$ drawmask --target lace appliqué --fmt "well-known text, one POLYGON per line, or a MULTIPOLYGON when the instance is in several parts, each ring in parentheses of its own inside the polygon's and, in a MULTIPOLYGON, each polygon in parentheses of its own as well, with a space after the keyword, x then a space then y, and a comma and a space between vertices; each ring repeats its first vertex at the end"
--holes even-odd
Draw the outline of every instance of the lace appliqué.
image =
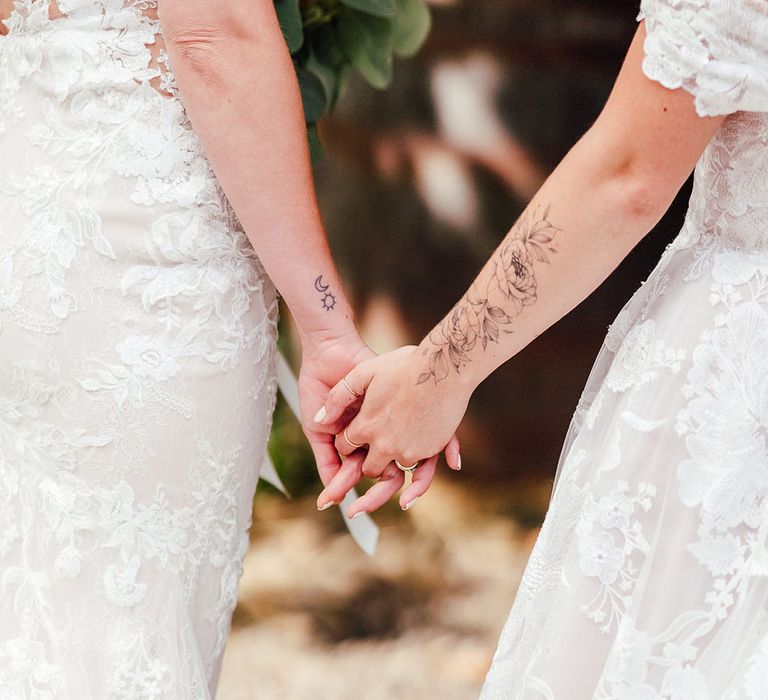
POLYGON ((746 0, 642 0, 640 19, 645 19, 647 32, 643 69, 648 77, 671 89, 683 88, 694 94, 697 112, 702 116, 729 114, 739 111, 762 111, 768 101, 768 48, 764 40, 765 9, 760 4, 746 0))
POLYGON ((117 700, 207 698, 227 636, 248 539, 252 500, 275 400, 276 294, 220 188, 184 113, 159 32, 155 0, 59 0, 63 18, 51 20, 45 0, 17 0, 0 45, 0 139, 20 151, 0 164, 0 193, 4 214, 0 227, 0 534, 0 697, 40 700, 90 693, 117 700), (77 591, 64 606, 60 592, 77 591), (77 678, 79 662, 90 677, 77 678), (78 663, 60 662, 74 654, 78 663))
POLYGON ((600 587, 592 600, 582 606, 584 612, 606 635, 620 621, 628 606, 637 580, 639 566, 632 558, 650 552, 650 547, 636 513, 650 511, 656 490, 653 485, 640 483, 633 494, 627 482, 619 482, 612 491, 596 500, 591 494, 589 484, 585 488, 587 495, 582 514, 576 529, 580 559, 580 569, 585 576, 596 579, 600 587))

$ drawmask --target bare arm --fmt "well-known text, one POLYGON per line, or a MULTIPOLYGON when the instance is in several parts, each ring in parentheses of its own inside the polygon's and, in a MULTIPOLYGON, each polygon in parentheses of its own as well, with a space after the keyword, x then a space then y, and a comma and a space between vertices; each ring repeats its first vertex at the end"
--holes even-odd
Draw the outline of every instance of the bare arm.
POLYGON ((199 0, 161 0, 159 10, 167 47, 187 112, 215 173, 270 276, 285 299, 303 335, 333 333, 350 330, 352 315, 328 249, 314 191, 300 95, 292 62, 280 30, 272 0, 219 0, 215 3, 199 0), (319 289, 326 287, 336 300, 327 299, 325 310, 319 289))
POLYGON ((353 325, 351 308, 345 296, 327 244, 314 189, 300 94, 293 66, 277 20, 272 0, 159 0, 159 14, 174 72, 189 118, 220 183, 265 268, 291 310, 303 342, 303 360, 300 386, 305 429, 312 445, 322 477, 327 481, 340 464, 330 436, 308 426, 308 420, 322 405, 329 388, 358 361, 372 354, 360 340, 353 325))
MULTIPOLYGON (((359 388, 368 387, 362 410, 347 430, 354 440, 371 444, 363 472, 372 473, 394 458, 409 464, 440 451, 457 426, 474 389, 486 377, 589 295, 659 220, 694 167, 700 155, 724 119, 698 117, 692 97, 683 90, 671 91, 646 78, 641 69, 645 28, 640 25, 614 88, 601 116, 553 172, 457 305, 417 348, 407 348, 365 363, 350 374, 348 381, 359 388)), ((342 391, 333 389, 327 410, 332 420, 347 400, 342 391)), ((402 495, 403 505, 428 486, 428 482, 402 495)), ((366 510, 366 501, 361 500, 353 509, 366 510)), ((349 447, 338 440, 339 449, 348 453, 349 447)))
POLYGON ((464 385, 464 391, 472 390, 488 375, 587 297, 661 219, 724 118, 698 118, 690 95, 682 90, 670 91, 647 79, 641 69, 644 27, 640 25, 614 89, 600 117, 555 169, 455 308, 421 345, 425 363, 418 381, 464 385))

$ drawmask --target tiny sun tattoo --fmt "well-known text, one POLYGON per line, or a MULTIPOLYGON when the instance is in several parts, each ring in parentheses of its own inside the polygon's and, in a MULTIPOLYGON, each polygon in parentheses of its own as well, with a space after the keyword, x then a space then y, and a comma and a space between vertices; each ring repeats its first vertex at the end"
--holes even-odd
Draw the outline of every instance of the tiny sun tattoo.
POLYGON ((561 230, 549 221, 550 206, 539 208, 522 216, 492 258, 491 276, 484 290, 472 288, 428 338, 428 346, 424 351, 428 366, 416 383, 421 384, 431 379, 437 383, 447 378, 452 370, 458 373, 470 360, 470 354, 479 344, 484 351, 490 342, 498 342, 502 333, 509 334, 513 332, 509 327, 524 308, 533 305, 537 299, 537 284, 533 262, 549 263, 549 253, 557 252, 553 244, 554 237, 561 230))
POLYGON ((319 275, 316 279, 314 284, 315 288, 321 295, 321 302, 323 307, 326 311, 330 311, 335 308, 337 301, 335 295, 329 291, 330 285, 323 283, 323 275, 319 275))

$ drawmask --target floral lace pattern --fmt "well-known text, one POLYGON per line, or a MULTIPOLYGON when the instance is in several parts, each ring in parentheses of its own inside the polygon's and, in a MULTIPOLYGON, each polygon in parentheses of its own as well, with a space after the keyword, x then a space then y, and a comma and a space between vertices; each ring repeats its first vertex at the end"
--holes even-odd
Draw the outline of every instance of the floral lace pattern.
POLYGON ((647 38, 645 44, 644 72, 651 78, 671 89, 683 87, 695 96, 697 109, 702 116, 732 113, 736 111, 763 111, 768 95, 768 40, 764 32, 765 6, 758 0, 642 0, 640 17, 646 20, 647 38))
POLYGON ((214 694, 248 539, 253 494, 268 435, 275 396, 276 293, 222 193, 185 116, 161 42, 155 0, 59 0, 62 18, 51 19, 47 0, 17 0, 0 47, 0 323, 0 698, 38 700, 211 698, 214 694))
POLYGON ((623 618, 630 596, 636 585, 639 568, 632 558, 638 555, 648 555, 651 546, 643 534, 641 522, 636 517, 638 511, 647 512, 651 509, 656 490, 652 484, 639 483, 634 494, 630 493, 629 484, 619 481, 615 488, 597 501, 586 487, 587 496, 577 528, 580 571, 586 576, 597 579, 599 586, 594 598, 581 607, 589 619, 600 625, 600 631, 606 634, 623 618))
POLYGON ((684 87, 694 95, 699 114, 729 114, 697 164, 689 210, 682 231, 612 325, 588 381, 565 442, 549 512, 535 546, 482 693, 484 700, 591 698, 598 700, 757 700, 765 697, 768 657, 768 375, 768 101, 768 6, 754 0, 643 0, 641 18, 647 22, 644 73, 670 88, 684 87))

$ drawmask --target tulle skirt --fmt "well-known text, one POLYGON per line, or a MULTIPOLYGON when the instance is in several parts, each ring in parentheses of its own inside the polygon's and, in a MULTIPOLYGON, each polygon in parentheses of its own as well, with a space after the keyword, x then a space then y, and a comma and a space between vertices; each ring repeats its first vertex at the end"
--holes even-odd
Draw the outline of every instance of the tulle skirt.
POLYGON ((768 686, 768 443, 768 254, 730 249, 711 238, 706 242, 687 226, 643 286, 626 305, 610 329, 587 384, 564 445, 550 508, 531 556, 482 693, 482 699, 652 700, 657 698, 730 700, 765 698, 768 686))

